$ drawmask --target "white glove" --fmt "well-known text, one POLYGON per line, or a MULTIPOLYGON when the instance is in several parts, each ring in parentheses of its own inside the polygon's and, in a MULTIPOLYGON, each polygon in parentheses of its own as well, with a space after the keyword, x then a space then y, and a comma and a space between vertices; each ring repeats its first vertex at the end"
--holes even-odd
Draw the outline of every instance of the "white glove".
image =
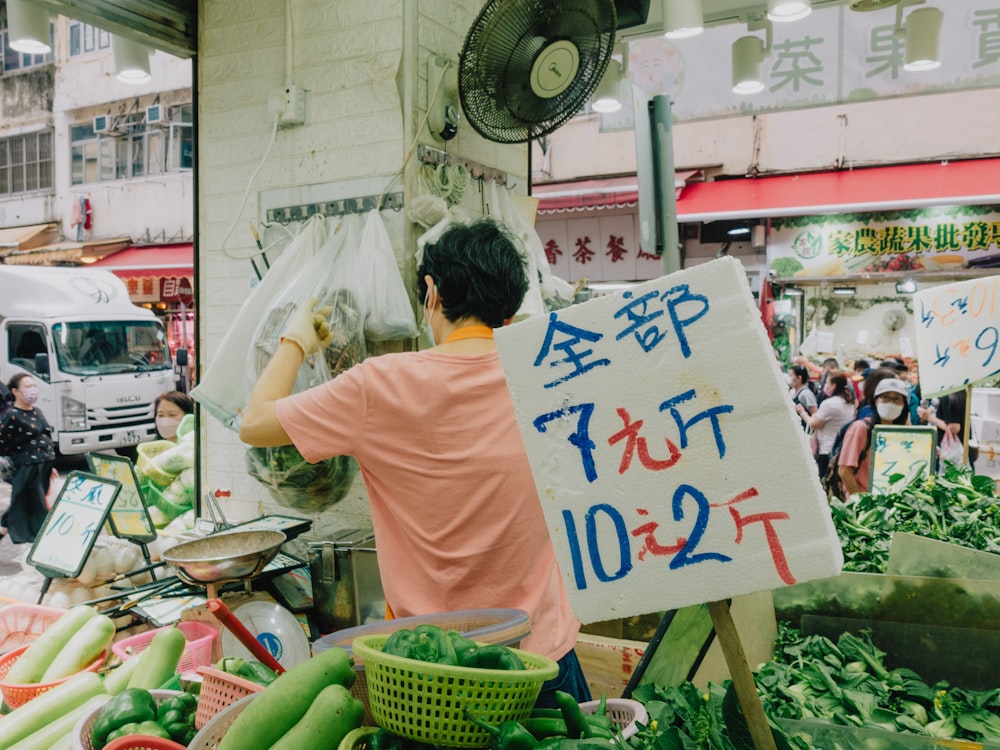
POLYGON ((318 302, 318 298, 310 298, 298 305, 289 322, 278 341, 291 341, 300 348, 306 357, 310 354, 329 343, 331 335, 328 319, 333 310, 332 306, 315 309, 318 302))

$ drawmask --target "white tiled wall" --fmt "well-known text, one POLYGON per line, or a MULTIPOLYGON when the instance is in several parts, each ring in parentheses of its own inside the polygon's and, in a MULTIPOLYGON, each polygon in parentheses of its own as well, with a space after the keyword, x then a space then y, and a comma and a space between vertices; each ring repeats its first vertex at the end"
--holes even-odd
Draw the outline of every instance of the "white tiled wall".
MULTIPOLYGON (((473 4, 451 0, 292 0, 292 79, 309 92, 307 125, 280 130, 241 208, 248 181, 267 150, 271 129, 267 109, 268 94, 285 83, 285 3, 280 0, 200 0, 198 79, 200 103, 199 204, 202 298, 199 347, 207 363, 249 293, 252 270, 248 259, 256 250, 248 225, 259 221, 257 196, 264 191, 374 177, 388 178, 400 171, 424 115, 426 96, 426 60, 429 53, 441 54, 456 62, 466 33, 478 10, 473 4)), ((225 510, 233 518, 247 518, 263 507, 269 512, 292 512, 275 505, 264 488, 244 472, 244 451, 235 434, 210 417, 203 427, 202 490, 232 489, 233 499, 225 510)), ((502 146, 484 141, 466 123, 447 145, 448 151, 512 173, 514 181, 526 185, 527 146, 502 146)), ((358 478, 349 496, 316 520, 315 530, 369 525, 364 488, 358 478)), ((393 237, 406 282, 413 269, 406 267, 412 241, 408 224, 401 237, 393 237)), ((414 182, 415 160, 395 189, 414 182)), ((443 149, 445 144, 431 140, 424 130, 419 140, 443 149)), ((234 384, 242 378, 242 363, 234 363, 234 384)))

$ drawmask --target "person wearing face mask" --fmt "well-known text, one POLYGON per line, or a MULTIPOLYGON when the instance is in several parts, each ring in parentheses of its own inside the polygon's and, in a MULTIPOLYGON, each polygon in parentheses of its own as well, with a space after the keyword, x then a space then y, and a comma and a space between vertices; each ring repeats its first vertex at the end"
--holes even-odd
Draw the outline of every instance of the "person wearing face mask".
POLYGON ((241 421, 240 440, 256 447, 294 445, 309 462, 347 454, 358 460, 368 493, 382 583, 392 615, 400 617, 477 608, 514 608, 528 611, 532 632, 521 640, 521 647, 559 662, 559 676, 544 684, 536 706, 555 706, 555 690, 562 690, 585 702, 591 694, 574 650, 580 624, 573 614, 559 570, 492 332, 511 322, 528 289, 524 258, 511 234, 499 223, 483 219, 470 225, 452 224, 436 241, 425 246, 415 281, 426 324, 436 345, 429 349, 370 357, 322 385, 290 395, 302 361, 322 344, 312 304, 303 304, 253 390, 241 421))
POLYGON ((154 403, 155 420, 157 431, 162 439, 176 442, 178 427, 185 416, 194 412, 194 401, 190 396, 178 391, 169 391, 158 396, 154 403))
POLYGON ((874 415, 869 418, 858 419, 849 426, 845 434, 838 464, 840 478, 847 493, 851 494, 868 491, 870 445, 873 425, 904 425, 909 423, 909 412, 908 405, 910 388, 909 384, 899 378, 889 377, 879 381, 874 390, 873 397, 874 415))
POLYGON ((14 397, 13 405, 0 416, 0 454, 10 458, 15 468, 11 483, 11 496, 9 508, 0 519, 0 536, 9 535, 13 543, 18 544, 33 542, 48 512, 45 499, 49 489, 55 458, 55 450, 50 437, 51 428, 41 411, 35 407, 39 392, 32 375, 22 372, 12 377, 7 386, 14 397))

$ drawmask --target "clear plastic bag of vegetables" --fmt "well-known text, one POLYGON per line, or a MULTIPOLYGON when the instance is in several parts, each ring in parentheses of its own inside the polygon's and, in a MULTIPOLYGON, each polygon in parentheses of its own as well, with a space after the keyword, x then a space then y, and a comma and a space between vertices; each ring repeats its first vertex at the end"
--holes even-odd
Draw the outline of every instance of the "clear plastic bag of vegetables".
MULTIPOLYGON (((245 376, 255 383, 278 348, 280 336, 287 326, 298 304, 305 299, 318 298, 317 308, 328 308, 331 338, 321 350, 308 356, 300 368, 292 392, 299 392, 326 382, 364 359, 367 354, 364 329, 370 302, 357 258, 360 252, 361 216, 345 217, 323 251, 303 265, 301 271, 274 297, 269 308, 261 314, 246 361, 245 376)), ((247 448, 248 472, 266 487, 279 505, 300 511, 317 512, 343 499, 350 487, 358 467, 351 457, 338 456, 309 464, 293 445, 274 448, 247 448)))

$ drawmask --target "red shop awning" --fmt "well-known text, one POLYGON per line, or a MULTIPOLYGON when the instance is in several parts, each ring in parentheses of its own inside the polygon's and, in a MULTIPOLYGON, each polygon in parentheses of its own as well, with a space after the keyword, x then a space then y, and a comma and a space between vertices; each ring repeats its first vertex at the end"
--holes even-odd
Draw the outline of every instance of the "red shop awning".
POLYGON ((983 205, 1000 204, 1000 159, 974 160, 882 167, 694 183, 685 186, 677 202, 678 221, 685 222, 857 212, 871 212, 920 208, 942 205, 983 205))
POLYGON ((152 246, 131 246, 96 261, 90 266, 103 268, 124 279, 135 278, 193 278, 193 245, 189 243, 152 246))
MULTIPOLYGON (((537 212, 541 214, 636 206, 638 201, 638 183, 635 175, 620 177, 572 182, 541 184, 532 186, 532 195, 539 199, 537 212)), ((675 172, 675 188, 679 196, 681 190, 692 176, 700 173, 700 169, 675 172)))

